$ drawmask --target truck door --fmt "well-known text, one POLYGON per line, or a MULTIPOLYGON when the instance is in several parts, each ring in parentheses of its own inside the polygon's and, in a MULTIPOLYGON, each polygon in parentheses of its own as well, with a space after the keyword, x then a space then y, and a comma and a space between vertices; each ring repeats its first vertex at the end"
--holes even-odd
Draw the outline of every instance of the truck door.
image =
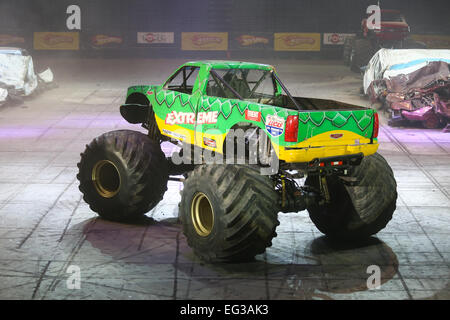
POLYGON ((198 95, 193 95, 193 91, 197 84, 199 70, 200 68, 196 66, 183 66, 172 75, 163 86, 163 88, 157 92, 155 99, 158 107, 154 108, 159 127, 164 135, 192 144, 194 144, 195 136, 195 128, 196 114, 198 99, 198 95))

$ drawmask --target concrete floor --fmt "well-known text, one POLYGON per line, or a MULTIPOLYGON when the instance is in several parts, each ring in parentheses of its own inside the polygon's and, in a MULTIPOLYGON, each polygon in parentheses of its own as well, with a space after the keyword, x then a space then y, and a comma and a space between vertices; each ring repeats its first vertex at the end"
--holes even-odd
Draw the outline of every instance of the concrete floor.
MULTIPOLYGON (((163 201, 146 216, 150 218, 137 225, 127 225, 101 220, 83 202, 76 178, 79 155, 93 138, 107 131, 123 128, 140 128, 128 124, 121 118, 118 108, 129 85, 143 83, 161 83, 173 69, 184 61, 170 60, 84 60, 58 59, 53 61, 41 59, 38 64, 52 66, 59 86, 19 105, 0 108, 0 299, 450 299, 450 293, 450 135, 437 130, 394 128, 383 125, 380 134, 380 153, 385 156, 394 170, 398 184, 399 198, 393 219, 385 229, 365 243, 349 247, 338 246, 328 242, 314 226, 305 212, 278 215, 281 223, 272 247, 252 263, 211 265, 200 262, 192 253, 176 221, 181 185, 172 181, 163 201), (378 265, 381 269, 381 288, 369 290, 366 285, 368 265, 378 265), (67 283, 70 266, 79 266, 81 273, 81 289, 69 289, 67 283)), ((295 94, 330 98, 367 105, 367 101, 358 95, 361 79, 336 61, 262 61, 276 65, 281 78, 295 94)), ((170 145, 163 145, 166 152, 170 152, 170 145)))

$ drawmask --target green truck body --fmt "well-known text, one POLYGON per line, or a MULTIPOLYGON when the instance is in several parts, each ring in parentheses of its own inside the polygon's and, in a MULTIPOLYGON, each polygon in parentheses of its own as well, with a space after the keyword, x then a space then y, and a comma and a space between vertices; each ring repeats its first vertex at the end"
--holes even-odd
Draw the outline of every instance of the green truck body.
POLYGON ((295 102, 291 101, 288 92, 284 92, 274 67, 262 64, 227 61, 202 61, 185 63, 174 72, 163 85, 155 86, 150 85, 133 86, 128 89, 126 103, 131 104, 146 98, 154 113, 160 134, 203 148, 222 153, 225 139, 230 130, 240 123, 248 123, 263 130, 270 139, 279 159, 289 163, 304 163, 319 158, 335 157, 361 153, 367 156, 375 153, 378 147, 377 134, 378 128, 376 111, 371 109, 330 100, 294 97, 295 102), (260 98, 240 99, 233 95, 225 88, 220 96, 215 96, 208 92, 208 87, 213 78, 213 71, 220 71, 226 75, 230 73, 238 75, 241 70, 244 76, 250 72, 264 74, 273 81, 273 97, 264 96, 266 103, 261 103, 263 95, 259 94, 260 98), (192 85, 171 86, 171 81, 183 74, 185 80, 191 70, 195 71, 187 81, 192 85), (287 139, 285 134, 288 130, 289 116, 296 121, 295 139, 287 139), (225 98, 226 90, 229 94, 225 98))

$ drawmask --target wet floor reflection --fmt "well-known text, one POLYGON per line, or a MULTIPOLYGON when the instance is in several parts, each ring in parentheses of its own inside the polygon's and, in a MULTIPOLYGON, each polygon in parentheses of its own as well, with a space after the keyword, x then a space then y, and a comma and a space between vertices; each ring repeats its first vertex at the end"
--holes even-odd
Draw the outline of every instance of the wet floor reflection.
MULTIPOLYGON (((148 217, 132 225, 119 224, 99 219, 90 219, 81 224, 85 240, 98 250, 103 257, 110 258, 109 265, 120 264, 121 273, 132 272, 132 264, 138 264, 145 267, 145 273, 150 277, 157 272, 158 278, 167 280, 167 286, 171 286, 175 281, 174 298, 197 299, 309 299, 313 298, 328 299, 334 294, 345 294, 368 290, 367 281, 371 275, 366 268, 374 265, 379 267, 381 286, 393 278, 398 271, 398 261, 396 255, 386 243, 374 237, 357 244, 340 244, 332 241, 323 236, 316 238, 311 237, 300 246, 294 248, 287 242, 290 237, 284 237, 282 241, 274 243, 267 253, 256 257, 254 261, 243 263, 230 263, 210 264, 204 263, 195 256, 187 245, 179 224, 173 221, 156 222, 148 217), (295 263, 290 259, 284 258, 293 254, 304 258, 301 263, 295 263), (170 265, 165 271, 161 271, 161 265, 170 265), (296 251, 286 255, 286 248, 296 251)), ((150 280, 148 287, 153 286, 150 280)), ((78 255, 83 255, 82 249, 78 255)))

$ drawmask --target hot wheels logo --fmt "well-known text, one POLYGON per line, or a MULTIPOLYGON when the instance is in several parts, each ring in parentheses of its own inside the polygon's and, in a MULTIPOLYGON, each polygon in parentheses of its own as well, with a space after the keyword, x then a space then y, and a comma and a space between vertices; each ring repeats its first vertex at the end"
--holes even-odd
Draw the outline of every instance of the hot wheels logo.
POLYGON ((285 45, 288 46, 295 46, 305 44, 312 45, 315 43, 315 39, 308 37, 299 36, 295 35, 291 35, 293 36, 286 36, 284 39, 285 45))
POLYGON ((101 35, 97 35, 93 37, 92 37, 91 41, 93 45, 100 46, 101 46, 114 43, 121 44, 123 41, 121 37, 113 36, 101 35))
POLYGON ((62 43, 73 43, 74 41, 73 37, 69 36, 58 35, 48 34, 43 39, 45 44, 50 45, 56 45, 62 43))
POLYGON ((12 44, 25 43, 25 39, 23 37, 19 37, 6 34, 0 34, 0 46, 9 45, 7 44, 12 44))
POLYGON ((200 46, 206 45, 209 44, 217 44, 222 43, 223 39, 219 37, 202 35, 194 35, 196 36, 192 37, 192 41, 195 45, 200 46))
POLYGON ((270 40, 264 37, 261 37, 249 35, 241 35, 241 36, 237 38, 237 40, 241 46, 249 46, 261 43, 262 44, 268 44, 270 40))

